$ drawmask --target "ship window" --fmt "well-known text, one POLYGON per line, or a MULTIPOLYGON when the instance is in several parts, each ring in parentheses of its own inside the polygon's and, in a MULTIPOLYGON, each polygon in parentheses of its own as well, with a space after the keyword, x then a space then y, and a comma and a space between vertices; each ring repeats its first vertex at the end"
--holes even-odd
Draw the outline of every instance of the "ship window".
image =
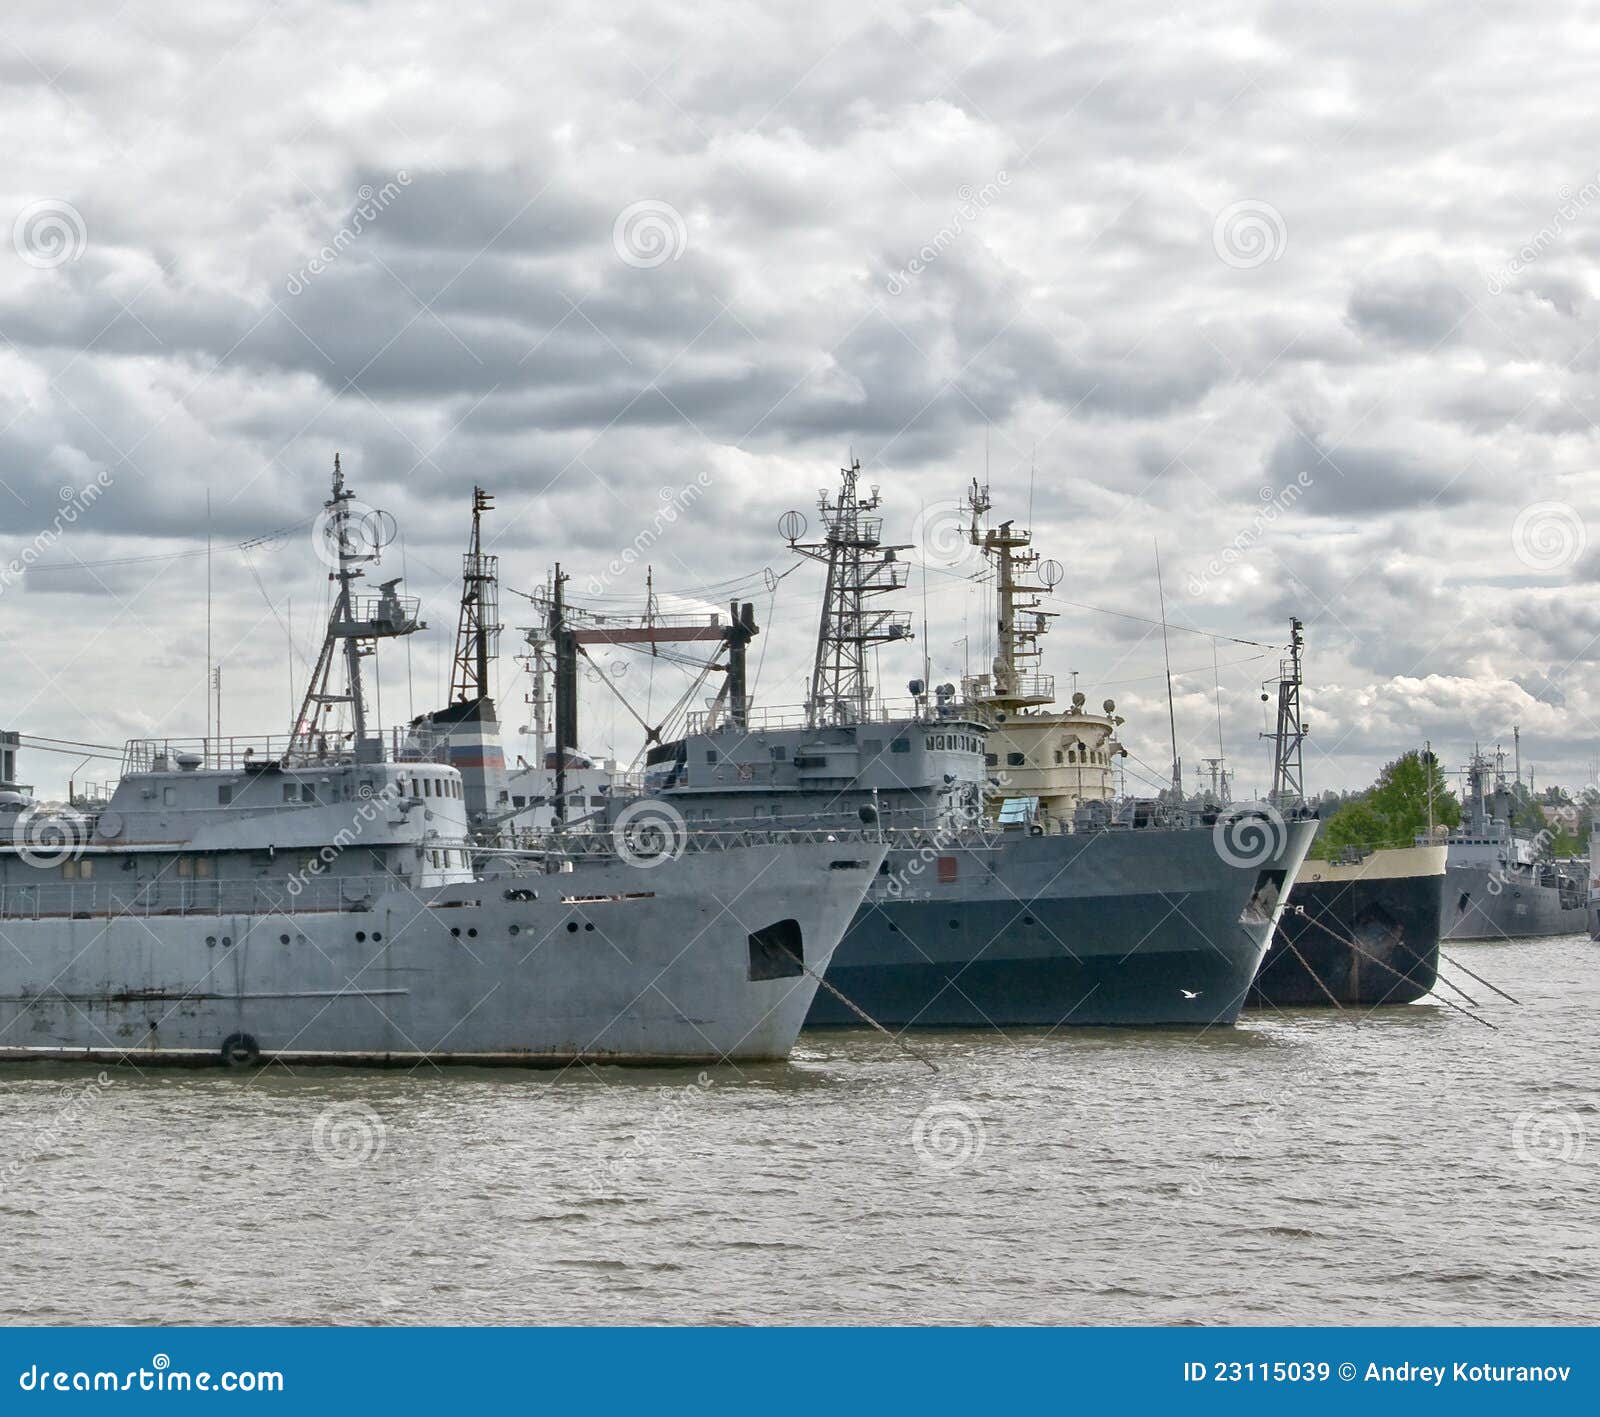
POLYGON ((283 800, 286 802, 292 802, 296 800, 298 793, 298 785, 293 782, 286 782, 283 786, 283 800))
POLYGON ((891 752, 896 753, 909 753, 910 749, 910 740, 903 738, 894 740, 891 744, 891 752))
POLYGON ((1007 766, 1024 766, 1025 760, 1024 754, 1020 752, 1009 752, 1007 755, 1007 766))
POLYGON ((62 875, 64 879, 76 879, 78 876, 78 862, 74 860, 68 860, 62 864, 62 875))
POLYGON ((231 785, 223 785, 218 787, 218 799, 219 805, 228 805, 231 803, 233 790, 231 785))
POLYGON ((526 804, 526 800, 524 796, 512 796, 512 805, 517 808, 523 808, 526 804))
POLYGON ((883 745, 881 740, 872 739, 863 741, 863 749, 866 754, 870 756, 875 756, 881 754, 883 745))
POLYGON ((787 757, 787 750, 786 746, 775 746, 771 748, 771 756, 774 761, 784 761, 787 757))
POLYGON ((190 857, 179 857, 176 862, 177 874, 180 878, 186 878, 193 875, 193 863, 190 857))
POLYGON ((194 875, 198 878, 211 878, 213 874, 213 861, 208 857, 200 857, 195 859, 194 866, 194 875))
POLYGON ((958 864, 957 858, 950 856, 940 856, 937 860, 937 878, 940 883, 949 883, 957 880, 958 864))
POLYGON ((172 806, 176 804, 176 788, 168 786, 163 789, 163 800, 165 805, 172 806))
POLYGON ((86 859, 79 862, 79 874, 81 879, 88 879, 92 877, 93 873, 93 861, 86 859))
POLYGON ((426 797, 432 797, 432 779, 422 779, 423 795, 426 797))
POLYGON ((985 762, 986 766, 993 767, 998 765, 998 755, 994 753, 985 753, 985 762))
POLYGON ((1057 749, 1054 754, 1054 760, 1057 765, 1063 764, 1064 759, 1064 755, 1061 750, 1057 749))
POLYGON ((717 751, 714 748, 706 751, 706 761, 708 764, 715 765, 718 759, 717 751))

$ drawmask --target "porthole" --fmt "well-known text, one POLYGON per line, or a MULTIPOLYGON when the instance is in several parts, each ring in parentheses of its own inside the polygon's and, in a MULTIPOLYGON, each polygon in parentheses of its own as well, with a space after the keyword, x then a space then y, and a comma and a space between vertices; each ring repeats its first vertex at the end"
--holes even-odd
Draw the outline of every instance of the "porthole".
POLYGON ((951 930, 960 928, 958 919, 951 919, 948 923, 951 930))
POLYGON ((216 936, 207 936, 205 939, 205 943, 207 947, 215 947, 217 943, 216 936))
POLYGON ((577 921, 569 921, 566 926, 568 933, 576 933, 579 928, 577 921))
POLYGON ((1024 916, 1022 920, 1022 924, 1027 927, 1032 927, 1036 923, 1033 917, 1029 916, 1024 916))
POLYGON ((355 940, 359 943, 365 942, 366 938, 366 933, 363 931, 357 931, 355 934, 355 940))
POLYGON ((460 927, 452 927, 450 932, 453 937, 459 937, 461 933, 460 927))
POLYGON ((509 934, 514 937, 520 933, 520 926, 514 923, 509 928, 509 934))
POLYGON ((287 934, 280 934, 280 943, 287 946, 290 942, 290 936, 287 934))
POLYGON ((595 928, 592 922, 584 922, 584 930, 587 932, 593 932, 594 928, 595 928))
POLYGON ((476 927, 469 927, 466 933, 469 938, 476 938, 478 934, 476 927))
POLYGON ((381 932, 373 931, 371 939, 376 943, 382 941, 383 937, 381 932))
POLYGON ((231 937, 225 936, 221 938, 221 943, 224 948, 231 948, 233 943, 231 937))

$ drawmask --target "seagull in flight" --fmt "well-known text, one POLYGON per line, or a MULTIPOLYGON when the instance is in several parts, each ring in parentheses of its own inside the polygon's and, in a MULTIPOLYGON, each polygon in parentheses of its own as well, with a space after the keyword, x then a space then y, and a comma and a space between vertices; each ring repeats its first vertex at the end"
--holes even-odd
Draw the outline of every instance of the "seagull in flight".
POLYGON ((1192 991, 1185 989, 1180 989, 1180 992, 1186 1000, 1193 1000, 1199 997, 1201 991, 1192 991))

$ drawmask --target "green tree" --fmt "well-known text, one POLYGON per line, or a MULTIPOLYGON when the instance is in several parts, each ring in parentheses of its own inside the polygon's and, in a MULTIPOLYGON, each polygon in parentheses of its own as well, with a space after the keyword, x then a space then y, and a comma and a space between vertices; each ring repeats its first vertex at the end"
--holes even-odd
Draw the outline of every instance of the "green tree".
POLYGON ((1453 827, 1460 823, 1460 804, 1445 782, 1434 754, 1412 750, 1385 766, 1375 784, 1360 800, 1351 802, 1324 821, 1316 844, 1319 852, 1334 853, 1349 845, 1367 848, 1409 846, 1428 828, 1430 790, 1432 798, 1432 819, 1435 824, 1453 827))

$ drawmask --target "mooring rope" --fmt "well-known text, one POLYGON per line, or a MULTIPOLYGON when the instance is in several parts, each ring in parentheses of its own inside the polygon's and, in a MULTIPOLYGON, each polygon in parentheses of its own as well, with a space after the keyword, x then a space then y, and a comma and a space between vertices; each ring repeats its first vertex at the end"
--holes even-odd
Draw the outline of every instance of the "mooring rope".
MULTIPOLYGON (((1395 969, 1385 961, 1370 953, 1353 940, 1344 937, 1320 920, 1306 912, 1304 907, 1297 907, 1296 912, 1310 923, 1322 929, 1338 942, 1353 950, 1358 954, 1388 970, 1403 980, 1415 984, 1417 981, 1395 969)), ((1450 1000, 1434 995, 1437 1001, 1494 1031, 1498 1031, 1495 1025, 1450 1000)))

